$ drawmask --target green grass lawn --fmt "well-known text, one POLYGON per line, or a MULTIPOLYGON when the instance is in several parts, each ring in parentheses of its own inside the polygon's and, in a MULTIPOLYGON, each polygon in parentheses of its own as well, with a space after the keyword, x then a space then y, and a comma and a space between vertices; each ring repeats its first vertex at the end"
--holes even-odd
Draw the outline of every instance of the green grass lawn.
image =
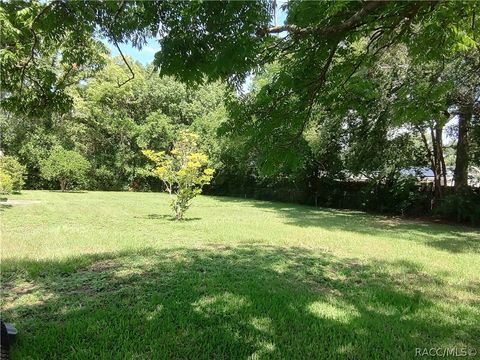
POLYGON ((13 359, 308 359, 341 358, 364 359, 413 358, 416 348, 451 347, 475 349, 480 352, 480 231, 470 228, 399 220, 356 212, 319 209, 288 204, 215 197, 197 197, 184 222, 171 221, 167 196, 163 194, 103 192, 67 193, 40 191, 26 191, 10 199, 39 200, 37 203, 1 207, 2 318, 17 325, 19 336, 11 351, 13 359))

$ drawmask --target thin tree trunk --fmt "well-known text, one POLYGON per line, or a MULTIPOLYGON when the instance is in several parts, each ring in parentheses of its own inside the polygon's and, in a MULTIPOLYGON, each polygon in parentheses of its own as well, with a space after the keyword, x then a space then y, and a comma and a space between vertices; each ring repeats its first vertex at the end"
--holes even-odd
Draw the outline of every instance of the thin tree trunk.
MULTIPOLYGON (((417 127, 417 132, 418 130, 420 134, 427 153, 427 156, 430 162, 430 166, 434 174, 434 184, 435 198, 436 200, 439 196, 436 182, 437 175, 436 174, 435 160, 429 145, 425 134, 423 130, 419 127, 417 127)), ((432 201, 431 208, 433 208, 433 203, 432 201)))
POLYGON ((434 179, 435 195, 436 199, 440 199, 443 195, 442 178, 442 174, 441 163, 440 158, 442 154, 438 145, 438 139, 436 135, 436 129, 437 125, 435 125, 435 129, 430 125, 430 132, 432 141, 433 155, 433 166, 432 170, 434 174, 434 179))
POLYGON ((60 180, 60 184, 61 190, 63 193, 66 189, 66 180, 62 180, 64 179, 60 180))
POLYGON ((441 171, 440 178, 441 184, 444 188, 447 184, 447 180, 446 176, 447 174, 445 161, 444 157, 443 146, 443 125, 441 125, 437 122, 436 121, 435 128, 435 133, 436 143, 437 149, 438 165, 441 171))
POLYGON ((468 133, 472 117, 473 107, 470 105, 461 107, 458 116, 458 138, 456 152, 455 177, 455 191, 460 192, 468 188, 468 172, 469 158, 468 154, 469 148, 469 142, 468 133))

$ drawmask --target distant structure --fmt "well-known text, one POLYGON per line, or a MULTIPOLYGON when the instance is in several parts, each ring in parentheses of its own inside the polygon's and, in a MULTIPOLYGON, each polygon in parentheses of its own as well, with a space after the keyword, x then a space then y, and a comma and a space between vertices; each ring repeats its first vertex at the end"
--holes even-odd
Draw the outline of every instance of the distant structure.
MULTIPOLYGON (((411 167, 407 168, 400 169, 400 174, 405 177, 409 176, 417 178, 418 182, 422 184, 427 184, 434 183, 435 178, 433 170, 428 167, 411 167)), ((469 170, 469 174, 468 185, 476 188, 480 187, 480 168, 475 166, 471 166, 469 170)), ((447 167, 446 172, 446 186, 453 187, 455 182, 454 175, 454 167, 447 167)), ((347 181, 360 182, 366 182, 370 180, 370 178, 364 175, 356 175, 345 173, 347 181)))
MULTIPOLYGON (((434 173, 430 168, 426 167, 412 167, 410 168, 401 169, 400 173, 405 176, 412 176, 417 177, 420 183, 434 183, 434 173)), ((468 185, 474 187, 480 187, 480 168, 473 166, 469 169, 469 174, 468 185)), ((454 167, 446 167, 446 186, 450 186, 453 187, 455 182, 454 175, 454 167)))
MULTIPOLYGON (((412 167, 408 168, 400 169, 400 174, 404 176, 412 176, 418 179, 420 183, 434 183, 435 178, 433 170, 427 167, 412 167)), ((453 168, 447 166, 446 173, 446 186, 454 186, 454 173, 453 168)))

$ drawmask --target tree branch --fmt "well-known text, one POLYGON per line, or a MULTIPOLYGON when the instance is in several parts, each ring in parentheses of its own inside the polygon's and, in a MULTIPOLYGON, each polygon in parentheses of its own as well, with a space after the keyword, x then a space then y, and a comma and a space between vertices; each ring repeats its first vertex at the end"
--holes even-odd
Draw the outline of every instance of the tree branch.
POLYGON ((312 27, 302 28, 292 24, 288 24, 280 26, 276 26, 265 29, 261 29, 256 33, 260 36, 263 36, 267 34, 274 34, 286 31, 298 36, 304 36, 313 35, 321 37, 322 36, 326 36, 335 33, 340 33, 358 26, 362 24, 362 21, 365 16, 386 4, 386 2, 380 1, 369 1, 358 11, 347 20, 339 24, 328 27, 322 27, 318 28, 312 27))
POLYGON ((303 133, 310 119, 313 109, 315 103, 315 99, 318 93, 324 84, 326 80, 326 76, 329 68, 333 60, 335 54, 338 48, 338 41, 330 50, 329 55, 323 67, 317 80, 311 83, 312 84, 317 83, 310 92, 309 97, 309 104, 306 116, 303 122, 301 127, 292 141, 296 141, 303 133))
POLYGON ((29 30, 33 36, 33 43, 31 48, 30 55, 26 62, 23 64, 22 68, 19 93, 21 94, 23 90, 23 85, 25 78, 25 74, 26 70, 30 63, 30 62, 34 62, 35 52, 36 47, 38 43, 38 37, 33 27, 40 17, 41 16, 50 8, 55 4, 57 3, 57 1, 53 1, 44 7, 34 18, 29 28, 29 30))
POLYGON ((126 80, 120 83, 118 79, 117 80, 117 84, 119 88, 135 78, 135 74, 129 64, 119 46, 115 38, 113 39, 114 43, 114 44, 119 52, 124 62, 128 68, 130 72, 131 76, 126 80))
MULTIPOLYGON (((128 79, 122 82, 120 82, 117 78, 117 84, 119 88, 135 78, 135 74, 132 69, 130 65, 126 59, 118 44, 116 35, 114 35, 111 29, 110 29, 112 37, 114 44, 127 67, 131 75, 128 79)), ((115 13, 113 19, 112 24, 116 24, 115 23, 125 4, 125 0, 120 0, 119 3, 119 7, 115 13)))

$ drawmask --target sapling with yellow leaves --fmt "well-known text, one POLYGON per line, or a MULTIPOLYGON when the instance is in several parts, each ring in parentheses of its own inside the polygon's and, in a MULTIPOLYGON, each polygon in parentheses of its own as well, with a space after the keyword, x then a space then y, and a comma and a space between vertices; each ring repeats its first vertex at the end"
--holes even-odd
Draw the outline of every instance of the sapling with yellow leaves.
POLYGON ((214 173, 214 169, 207 167, 209 159, 207 155, 198 151, 198 135, 189 131, 185 131, 180 134, 180 138, 175 144, 173 150, 168 153, 164 151, 156 152, 152 150, 144 150, 143 154, 155 163, 153 174, 161 179, 165 186, 166 191, 172 196, 171 207, 177 220, 182 220, 186 211, 189 207, 192 199, 202 192, 202 187, 210 183, 214 173))

